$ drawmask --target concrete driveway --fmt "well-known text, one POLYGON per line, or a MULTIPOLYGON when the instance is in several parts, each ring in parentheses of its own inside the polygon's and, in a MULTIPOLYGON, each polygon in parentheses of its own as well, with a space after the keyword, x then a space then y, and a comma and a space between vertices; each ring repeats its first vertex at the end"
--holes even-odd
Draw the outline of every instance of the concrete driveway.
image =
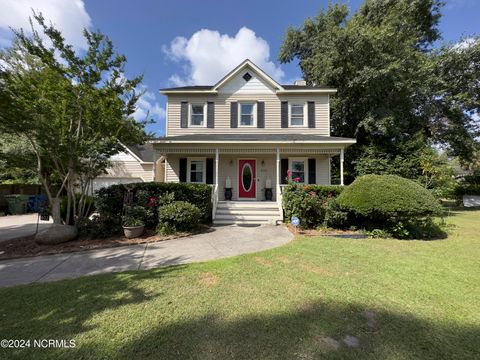
MULTIPOLYGON (((36 231, 38 214, 33 214, 0 216, 0 242, 13 239, 18 238, 34 235, 36 231)), ((53 222, 51 218, 48 222, 46 221, 39 221, 39 230, 49 226, 53 222)))
POLYGON ((154 243, 95 250, 74 253, 42 256, 27 258, 0 261, 0 287, 39 282, 44 282, 104 273, 127 271, 143 270, 172 265, 205 261, 260 251, 280 246, 287 243, 293 239, 293 235, 283 226, 266 225, 249 227, 229 225, 213 227, 210 232, 177 239, 154 243))

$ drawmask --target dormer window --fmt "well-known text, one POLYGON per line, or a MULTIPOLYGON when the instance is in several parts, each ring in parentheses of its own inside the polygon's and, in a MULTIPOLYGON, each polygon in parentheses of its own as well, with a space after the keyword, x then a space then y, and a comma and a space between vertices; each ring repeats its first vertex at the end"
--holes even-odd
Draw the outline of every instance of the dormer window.
POLYGON ((205 125, 205 104, 191 104, 190 113, 190 126, 194 127, 196 126, 200 127, 204 127, 205 125))
POLYGON ((244 127, 252 127, 256 126, 256 119, 255 112, 256 104, 254 103, 239 103, 239 109, 240 107, 239 116, 239 126, 244 127))
POLYGON ((243 79, 247 82, 253 77, 247 72, 247 74, 246 72, 243 76, 243 79))
POLYGON ((306 104, 304 103, 292 103, 291 105, 290 103, 289 120, 289 126, 293 127, 297 126, 300 127, 305 126, 305 115, 306 111, 305 110, 306 104))

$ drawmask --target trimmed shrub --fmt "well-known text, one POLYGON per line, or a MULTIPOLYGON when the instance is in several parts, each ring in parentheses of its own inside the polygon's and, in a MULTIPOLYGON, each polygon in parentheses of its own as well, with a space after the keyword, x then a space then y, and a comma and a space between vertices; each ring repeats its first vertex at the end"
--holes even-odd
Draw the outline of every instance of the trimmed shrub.
POLYGON ((195 230, 199 226, 201 215, 201 211, 193 204, 183 201, 176 201, 163 205, 158 208, 158 219, 157 232, 162 235, 172 234, 178 232, 195 230))
POLYGON ((393 175, 366 175, 356 179, 337 199, 338 204, 343 211, 348 211, 348 218, 350 223, 369 230, 376 229, 386 230, 396 238, 432 238, 436 234, 441 234, 441 229, 430 221, 432 216, 441 215, 443 209, 431 193, 416 182, 393 175))
POLYGON ((93 219, 86 218, 80 219, 77 225, 78 229, 79 235, 89 237, 93 239, 100 239, 109 237, 118 234, 122 229, 122 221, 121 217, 114 216, 107 214, 98 216, 94 216, 93 219))
POLYGON ((366 175, 356 179, 353 183, 344 190, 337 199, 338 203, 342 208, 347 209, 360 216, 381 221, 388 220, 392 218, 414 218, 438 215, 442 212, 442 208, 430 192, 417 183, 413 181, 394 175, 366 175))
POLYGON ((303 228, 314 228, 323 224, 325 219, 327 199, 336 197, 344 188, 337 186, 309 185, 302 185, 292 183, 285 187, 283 195, 283 205, 285 213, 285 218, 289 221, 294 215, 300 219, 300 226, 303 228))
POLYGON ((149 228, 155 228, 158 222, 158 208, 162 202, 163 196, 168 193, 174 195, 169 195, 175 201, 185 201, 195 205, 201 212, 200 220, 205 223, 210 221, 211 217, 211 186, 203 184, 170 183, 146 182, 148 183, 119 184, 100 189, 96 192, 95 199, 96 209, 100 215, 106 214, 112 216, 117 216, 121 218, 123 209, 124 197, 129 189, 132 194, 134 203, 144 207, 146 211, 145 225, 149 228))

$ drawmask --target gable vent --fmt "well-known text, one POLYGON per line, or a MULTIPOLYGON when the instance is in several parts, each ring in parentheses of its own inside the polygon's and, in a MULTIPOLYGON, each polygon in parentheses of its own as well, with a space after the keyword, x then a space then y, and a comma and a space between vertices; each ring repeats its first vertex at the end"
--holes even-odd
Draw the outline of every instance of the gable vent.
POLYGON ((246 72, 243 76, 243 79, 247 82, 253 77, 247 72, 247 74, 246 72))

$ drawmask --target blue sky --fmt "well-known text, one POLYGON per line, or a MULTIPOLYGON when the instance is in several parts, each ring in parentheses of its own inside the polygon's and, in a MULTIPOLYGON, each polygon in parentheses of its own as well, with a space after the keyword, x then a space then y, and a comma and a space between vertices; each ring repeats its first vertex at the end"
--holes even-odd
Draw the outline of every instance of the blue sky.
MULTIPOLYGON (((306 17, 315 15, 320 9, 327 7, 328 1, 310 1, 306 0, 286 1, 236 1, 192 0, 172 1, 138 0, 0 0, 4 10, 0 14, 0 46, 9 46, 8 26, 27 27, 26 19, 31 7, 40 10, 64 31, 67 38, 81 51, 84 44, 81 37, 81 28, 86 27, 92 30, 99 29, 110 37, 119 52, 127 56, 126 76, 131 76, 143 73, 145 95, 140 103, 136 116, 141 119, 148 110, 158 123, 148 128, 158 135, 163 135, 165 98, 157 92, 159 88, 191 83, 204 84, 213 83, 247 56, 284 84, 301 77, 296 63, 279 65, 276 58, 287 26, 300 26, 306 17)), ((480 23, 477 18, 480 13, 480 0, 446 0, 440 25, 444 41, 457 41, 461 37, 480 33, 480 23)), ((352 11, 356 10, 362 1, 351 0, 347 2, 352 11)))

